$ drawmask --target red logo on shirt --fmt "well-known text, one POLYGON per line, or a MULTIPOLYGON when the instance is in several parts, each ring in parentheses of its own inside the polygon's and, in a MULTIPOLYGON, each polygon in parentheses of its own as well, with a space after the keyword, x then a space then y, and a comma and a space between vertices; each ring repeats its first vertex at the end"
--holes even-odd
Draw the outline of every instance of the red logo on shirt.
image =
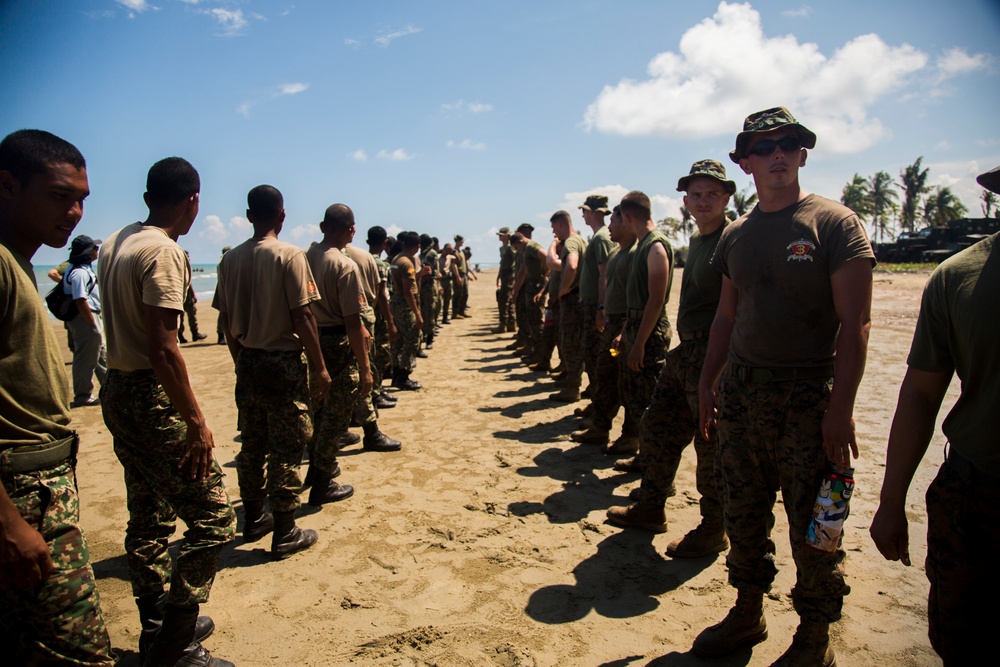
POLYGON ((309 294, 315 294, 317 291, 316 285, 313 281, 309 281, 306 286, 308 295, 309 294))
POLYGON ((810 253, 815 249, 815 245, 811 241, 804 239, 800 239, 791 243, 787 247, 791 254, 787 257, 786 261, 796 260, 797 261, 814 261, 810 253))

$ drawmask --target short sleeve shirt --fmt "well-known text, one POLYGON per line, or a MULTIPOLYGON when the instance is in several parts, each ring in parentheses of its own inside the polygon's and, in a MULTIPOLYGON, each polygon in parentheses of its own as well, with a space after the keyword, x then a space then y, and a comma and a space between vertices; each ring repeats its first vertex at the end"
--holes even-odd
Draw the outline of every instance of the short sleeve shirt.
POLYGON ((539 243, 531 239, 527 245, 524 254, 524 262, 526 269, 526 274, 527 278, 535 280, 541 279, 544 276, 543 261, 539 254, 544 255, 545 251, 539 243))
POLYGON ((98 278, 90 265, 81 265, 71 269, 65 280, 65 291, 75 299, 85 299, 91 311, 101 312, 101 304, 96 283, 98 278))
POLYGON ((391 278, 393 285, 395 294, 402 295, 408 289, 415 297, 418 292, 416 282, 416 268, 412 260, 402 253, 393 259, 391 266, 391 278))
POLYGON ((102 300, 109 368, 125 371, 147 370, 152 367, 148 357, 148 335, 145 316, 145 306, 183 312, 184 301, 191 283, 191 269, 187 256, 177 243, 171 239, 163 229, 137 222, 120 229, 104 242, 98 267, 98 281, 103 291, 102 300))
POLYGON ((925 287, 919 316, 907 362, 910 367, 929 372, 956 372, 961 382, 961 395, 944 421, 942 429, 952 448, 985 472, 1000 478, 1000 441, 996 438, 1000 428, 1000 350, 995 337, 1000 328, 1000 248, 997 233, 942 262, 934 272, 925 287))
POLYGON ((39 294, 31 263, 16 251, 0 242, 0 379, 0 450, 18 446, 41 444, 69 437, 72 433, 70 427, 70 390, 62 356, 48 313, 39 294))
POLYGON ((605 295, 605 315, 610 316, 626 315, 627 305, 625 287, 628 274, 628 259, 631 251, 634 247, 634 243, 625 249, 617 246, 611 252, 607 266, 607 285, 605 295))
POLYGON ((851 209, 817 195, 808 196, 781 211, 764 213, 757 207, 723 231, 711 263, 731 280, 738 291, 739 297, 729 356, 731 361, 757 367, 812 367, 833 364, 839 322, 834 306, 830 276, 846 262, 861 257, 875 264, 873 251, 862 223, 851 209))
POLYGON ((357 266, 361 277, 364 294, 368 305, 373 307, 376 302, 379 285, 384 280, 381 276, 379 268, 373 255, 366 251, 349 245, 343 250, 346 254, 357 266))
POLYGON ((586 243, 579 234, 573 233, 563 243, 563 248, 560 254, 560 258, 564 265, 565 270, 569 255, 574 253, 578 255, 578 262, 576 270, 570 290, 580 288, 581 270, 585 260, 585 256, 587 247, 586 243))
POLYGON ((321 299, 304 252, 300 248, 270 236, 261 238, 251 238, 226 253, 220 262, 218 281, 213 307, 226 314, 232 334, 243 347, 268 351, 301 351, 301 343, 295 334, 290 312, 321 299))
POLYGON ((500 276, 508 276, 512 275, 515 269, 515 260, 513 248, 508 244, 506 245, 501 245, 499 251, 500 258, 499 269, 500 276))
POLYGON ((600 265, 607 265, 610 253, 618 245, 611 241, 608 226, 601 226, 587 244, 586 253, 583 258, 580 279, 580 289, 581 301, 590 304, 598 304, 600 288, 600 265))
POLYGON ((318 327, 341 326, 345 324, 345 317, 359 314, 367 302, 363 293, 362 280, 357 264, 340 249, 324 243, 313 243, 305 253, 321 299, 310 303, 318 327))
POLYGON ((690 239, 687 259, 683 271, 678 312, 677 331, 682 332, 706 332, 711 328, 721 295, 722 276, 719 271, 711 266, 711 259, 726 223, 706 237, 696 233, 690 239))

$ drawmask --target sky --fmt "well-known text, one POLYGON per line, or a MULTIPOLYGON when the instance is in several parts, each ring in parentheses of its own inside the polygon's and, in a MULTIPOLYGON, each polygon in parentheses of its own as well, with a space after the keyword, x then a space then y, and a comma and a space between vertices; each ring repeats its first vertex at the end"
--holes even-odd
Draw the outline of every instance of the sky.
MULTIPOLYGON (((429 233, 444 242, 461 232, 480 263, 496 262, 497 228, 531 222, 544 245, 552 238, 547 219, 558 208, 572 211, 577 229, 587 232, 578 208, 589 193, 605 193, 615 202, 633 188, 651 195, 656 219, 680 213, 676 181, 703 157, 721 160, 741 190, 752 183, 727 157, 748 113, 782 105, 820 137, 799 177, 805 189, 837 200, 854 174, 898 173, 921 155, 932 184, 952 187, 973 215, 980 215, 978 175, 1000 163, 1000 2, 990 0, 680 2, 611 0, 408 1, 242 0, 0 0, 0 91, 0 134, 23 128, 46 129, 74 143, 86 155, 91 192, 78 231, 99 239, 148 214, 142 199, 148 167, 165 156, 180 155, 198 168, 202 181, 200 214, 182 243, 196 263, 216 262, 222 245, 236 245, 252 233, 245 216, 247 191, 265 182, 283 191, 287 215, 281 238, 304 247, 321 237, 317 226, 329 204, 346 203, 356 212, 359 244, 371 225, 429 233)), ((42 247, 35 264, 63 262, 68 251, 42 247)))

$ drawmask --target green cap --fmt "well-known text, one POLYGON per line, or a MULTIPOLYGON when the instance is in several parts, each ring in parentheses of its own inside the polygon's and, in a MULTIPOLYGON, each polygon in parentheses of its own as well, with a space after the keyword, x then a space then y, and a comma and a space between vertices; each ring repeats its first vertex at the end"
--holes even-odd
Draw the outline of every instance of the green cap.
POLYGON ((505 226, 501 227, 497 233, 497 235, 505 235, 509 236, 511 232, 510 231, 509 227, 505 226))
POLYGON ((737 188, 735 182, 726 179, 726 171, 724 166, 720 162, 710 159, 706 159, 695 162, 692 166, 688 175, 679 179, 677 187, 677 192, 686 191, 692 178, 700 176, 708 177, 716 180, 723 184, 727 192, 731 195, 735 193, 737 188))
POLYGON ((786 127, 794 128, 804 148, 811 149, 815 146, 816 140, 815 134, 797 122, 790 112, 784 107, 776 107, 752 114, 745 119, 742 133, 738 133, 735 149, 729 153, 731 160, 736 164, 745 154, 746 147, 751 135, 768 132, 786 127))
POLYGON ((1000 165, 991 170, 978 176, 976 181, 984 188, 994 193, 1000 194, 1000 165))
POLYGON ((580 209, 610 214, 611 212, 608 207, 608 197, 603 195, 588 195, 584 204, 578 207, 580 209))

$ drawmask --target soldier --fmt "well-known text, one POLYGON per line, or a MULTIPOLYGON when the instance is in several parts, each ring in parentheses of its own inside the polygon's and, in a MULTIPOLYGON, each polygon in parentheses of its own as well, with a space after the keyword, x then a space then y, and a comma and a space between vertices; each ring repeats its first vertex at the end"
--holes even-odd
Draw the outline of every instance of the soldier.
POLYGON ((439 258, 439 271, 441 275, 442 291, 442 324, 450 324, 449 308, 453 307, 455 286, 460 286, 463 282, 459 273, 453 246, 446 243, 439 258))
MULTIPOLYGON (((592 412, 589 426, 570 435, 575 442, 607 445, 614 417, 623 403, 620 387, 623 381, 623 374, 620 370, 621 362, 616 358, 615 339, 621 335, 627 314, 626 289, 630 254, 634 247, 635 239, 634 231, 622 219, 619 205, 612 213, 608 227, 609 239, 615 244, 608 258, 606 273, 607 282, 603 301, 604 327, 598 347, 598 356, 595 363, 596 387, 592 397, 592 412)), ((625 402, 625 418, 622 428, 622 439, 636 438, 639 431, 639 420, 625 402)))
POLYGON ((681 539, 673 541, 666 550, 671 557, 696 558, 717 553, 729 547, 724 528, 722 503, 716 481, 715 451, 717 442, 714 429, 707 440, 698 431, 698 383, 707 347, 709 330, 717 308, 722 281, 722 275, 710 265, 711 256, 728 221, 725 213, 730 197, 736 190, 736 183, 726 179, 725 166, 714 160, 703 160, 693 164, 688 175, 678 180, 677 191, 685 192, 684 205, 693 215, 699 231, 690 238, 688 259, 683 270, 677 326, 680 344, 668 353, 648 407, 641 421, 640 440, 645 464, 638 502, 626 508, 615 507, 608 510, 608 520, 617 525, 642 528, 657 533, 666 532, 665 502, 669 495, 673 495, 674 479, 684 450, 693 438, 697 457, 696 484, 700 495, 701 523, 681 539))
POLYGON ((462 248, 464 241, 464 237, 459 234, 454 235, 455 248, 454 258, 460 278, 460 283, 455 284, 454 288, 453 305, 453 318, 466 318, 470 316, 467 311, 468 287, 468 265, 466 256, 462 248))
MULTIPOLYGON (((994 559, 1000 543, 993 524, 996 488, 1000 472, 996 434, 1000 425, 997 408, 1000 391, 1000 359, 995 340, 1000 321, 996 306, 1000 301, 1000 263, 997 252, 998 234, 994 234, 941 263, 927 283, 888 441, 885 472, 879 506, 869 531, 883 557, 910 566, 906 509, 907 489, 933 435, 936 417, 953 375, 961 379, 961 395, 942 425, 948 444, 944 461, 926 494, 928 525, 926 571, 930 584, 928 614, 930 642, 946 665, 977 664, 990 654, 996 614, 985 611, 995 604, 997 589, 994 559)), ((993 193, 1000 193, 1000 166, 976 178, 980 185, 993 193)))
POLYGON ((222 548, 234 538, 236 519, 224 486, 221 469, 213 455, 214 439, 190 385, 186 365, 177 345, 177 323, 191 279, 190 264, 176 240, 189 231, 199 211, 200 175, 183 158, 172 157, 159 161, 149 169, 144 199, 150 213, 145 221, 127 225, 105 241, 98 270, 108 337, 108 379, 102 390, 103 418, 114 440, 114 450, 123 467, 129 515, 125 538, 126 557, 143 630, 139 653, 145 653, 145 665, 232 664, 211 657, 199 643, 215 628, 210 618, 198 616, 199 605, 207 602, 222 548), (188 527, 173 565, 166 541, 175 531, 178 516, 188 527))
POLYGON ((74 146, 52 134, 37 130, 22 130, 8 135, 0 144, 0 375, 4 378, 0 398, 0 528, 5 546, 0 552, 0 639, 10 664, 82 664, 107 667, 114 663, 85 537, 79 525, 79 505, 75 474, 78 439, 71 428, 70 391, 57 341, 37 288, 31 259, 41 245, 63 248, 81 218, 89 187, 84 158, 74 146))
POLYGON ((500 250, 500 261, 497 280, 497 299, 499 315, 499 326, 493 329, 493 333, 501 333, 515 331, 515 319, 513 293, 513 287, 515 279, 514 265, 515 261, 515 254, 513 249, 510 245, 510 231, 508 227, 502 227, 498 232, 498 237, 501 243, 500 250))
MULTIPOLYGON (((532 371, 545 373, 552 370, 551 365, 552 354, 559 345, 559 327, 561 308, 561 304, 559 300, 559 291, 561 287, 561 272, 559 268, 559 258, 562 248, 560 238, 553 238, 545 257, 545 265, 549 271, 548 280, 544 288, 544 295, 538 299, 543 315, 541 337, 541 346, 533 353, 529 350, 522 351, 522 355, 532 371)), ((560 372, 564 366, 560 351, 560 372)), ((562 381, 562 376, 556 375, 557 384, 562 381)))
MULTIPOLYGON (((184 312, 187 316, 188 323, 192 334, 192 342, 196 342, 206 339, 209 335, 198 332, 197 313, 197 297, 192 285, 188 289, 184 304, 184 312)), ((184 315, 181 314, 178 329, 178 341, 181 343, 187 343, 184 333, 184 315)), ((190 265, 190 257, 189 252, 185 251, 189 263, 190 265)))
POLYGON ((387 237, 386 231, 380 226, 372 226, 367 233, 366 242, 369 247, 369 253, 374 260, 378 270, 379 284, 376 290, 375 309, 375 322, 372 365, 373 386, 380 399, 379 408, 390 407, 388 403, 395 405, 397 399, 387 393, 382 385, 385 373, 391 366, 390 342, 396 337, 397 333, 389 303, 388 285, 390 264, 380 257, 386 245, 387 237))
MULTIPOLYGON (((604 219, 612 212, 608 209, 608 197, 601 195, 590 195, 580 207, 586 224, 592 229, 593 235, 588 243, 580 270, 580 297, 584 312, 584 367, 589 379, 589 385, 584 395, 591 398, 597 391, 595 366, 602 334, 605 324, 604 302, 607 280, 607 261, 614 246, 604 219)), ((593 410, 591 403, 580 413, 589 417, 593 410)))
MULTIPOLYGON (((640 419, 645 412, 664 364, 672 333, 666 309, 672 282, 673 251, 665 236, 656 227, 652 220, 650 199, 641 191, 631 191, 621 201, 621 211, 624 222, 632 228, 637 240, 632 256, 626 287, 628 314, 621 338, 621 350, 625 358, 624 379, 627 386, 626 398, 635 416, 640 419)), ((613 454, 641 453, 632 459, 616 462, 615 469, 640 472, 644 464, 638 437, 622 436, 607 451, 613 454)))
POLYGON ((574 229, 570 213, 560 210, 553 214, 550 219, 553 233, 562 246, 557 260, 549 256, 550 269, 560 271, 560 285, 556 299, 559 305, 559 346, 561 363, 564 367, 564 386, 560 391, 549 396, 550 400, 565 402, 577 402, 580 398, 585 348, 585 311, 580 299, 580 271, 586 250, 586 243, 574 229))
POLYGON ((414 260, 419 248, 419 236, 414 232, 402 232, 399 238, 403 248, 393 259, 391 265, 391 278, 394 290, 390 303, 398 333, 397 337, 393 344, 393 377, 392 386, 405 390, 418 390, 422 386, 410 377, 415 365, 416 354, 419 349, 421 329, 423 325, 417 288, 417 271, 414 260))
MULTIPOLYGON (((272 185, 259 185, 248 191, 246 216, 253 226, 253 235, 222 258, 213 305, 218 311, 236 370, 235 396, 242 441, 236 464, 240 490, 245 512, 244 541, 253 542, 272 532, 271 557, 279 561, 316 543, 317 532, 296 526, 294 515, 300 505, 299 494, 302 484, 299 473, 302 455, 314 432, 309 412, 310 398, 321 401, 331 383, 320 348, 316 324, 310 305, 320 297, 303 251, 278 239, 285 217, 282 194, 272 185), (264 510, 264 499, 269 500, 273 515, 264 510), (308 372, 303 356, 303 348, 309 363, 308 372)), ((309 496, 310 506, 349 498, 354 488, 334 482, 335 469, 319 460, 309 496)))
MULTIPOLYGON (((225 345, 226 343, 221 318, 217 318, 217 333, 218 339, 217 343, 220 345, 225 345)), ((231 248, 231 246, 224 246, 220 254, 224 256, 231 248)), ((218 268, 216 274, 218 276, 218 268)), ((220 259, 221 262, 221 256, 220 259)))
POLYGON ((419 289, 423 327, 421 333, 422 341, 427 349, 432 349, 435 332, 435 304, 439 296, 438 282, 437 278, 438 272, 438 253, 432 248, 433 240, 428 234, 420 234, 420 241, 421 252, 420 259, 422 266, 428 267, 430 271, 421 275, 419 289))
POLYGON ((529 237, 534 228, 525 222, 512 237, 512 244, 523 259, 515 279, 514 292, 523 312, 523 323, 519 330, 525 332, 521 347, 530 359, 538 363, 542 355, 543 341, 543 312, 544 298, 547 282, 548 270, 545 251, 540 244, 529 237))
POLYGON ((723 621, 701 632, 692 647, 698 655, 723 655, 766 639, 767 633, 762 604, 776 573, 770 530, 776 493, 781 490, 796 570, 791 603, 801 618, 791 646, 775 665, 833 665, 836 661, 829 643, 829 624, 840 618, 843 598, 850 590, 844 578, 845 551, 839 545, 833 554, 813 549, 805 543, 819 481, 831 462, 843 470, 858 453, 853 416, 855 395, 864 370, 870 319, 873 253, 862 223, 848 207, 802 191, 798 174, 817 138, 781 106, 749 115, 729 157, 754 179, 759 201, 753 211, 724 229, 711 264, 725 276, 699 384, 699 409, 703 437, 717 418, 725 526, 731 545, 727 560, 730 584, 738 590, 737 602, 723 621))

